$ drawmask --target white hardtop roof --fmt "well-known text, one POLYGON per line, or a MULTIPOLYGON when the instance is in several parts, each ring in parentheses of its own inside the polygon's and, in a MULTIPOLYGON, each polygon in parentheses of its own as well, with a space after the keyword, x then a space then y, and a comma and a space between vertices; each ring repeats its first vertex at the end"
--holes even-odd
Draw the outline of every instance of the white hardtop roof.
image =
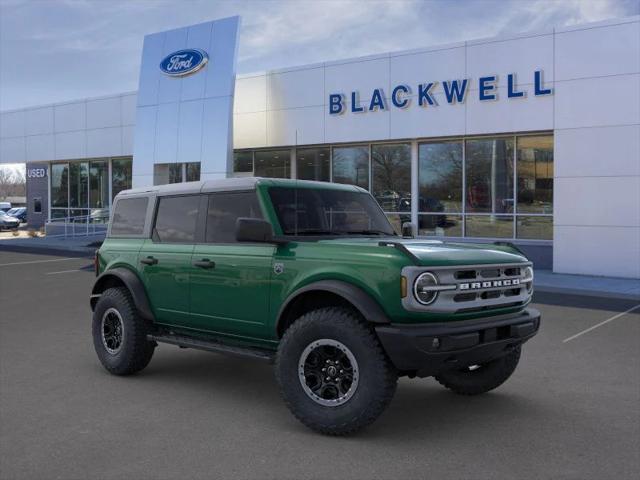
POLYGON ((353 185, 341 184, 326 182, 286 179, 254 177, 240 177, 236 178, 230 178, 170 184, 164 185, 143 187, 125 190, 117 194, 118 197, 127 196, 140 196, 145 194, 166 195, 172 195, 226 191, 230 191, 253 190, 258 182, 262 182, 274 185, 294 187, 292 186, 303 184, 307 186, 314 186, 318 188, 325 188, 347 190, 352 189, 358 191, 366 192, 366 190, 353 185))

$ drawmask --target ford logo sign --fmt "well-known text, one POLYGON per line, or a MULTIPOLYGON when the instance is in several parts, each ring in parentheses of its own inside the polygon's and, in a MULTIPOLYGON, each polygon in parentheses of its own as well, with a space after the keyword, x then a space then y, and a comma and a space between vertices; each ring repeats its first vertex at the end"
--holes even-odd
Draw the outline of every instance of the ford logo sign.
POLYGON ((165 57, 160 64, 160 68, 165 75, 178 77, 188 75, 196 72, 205 66, 208 61, 208 55, 205 51, 198 49, 184 49, 172 53, 165 57))

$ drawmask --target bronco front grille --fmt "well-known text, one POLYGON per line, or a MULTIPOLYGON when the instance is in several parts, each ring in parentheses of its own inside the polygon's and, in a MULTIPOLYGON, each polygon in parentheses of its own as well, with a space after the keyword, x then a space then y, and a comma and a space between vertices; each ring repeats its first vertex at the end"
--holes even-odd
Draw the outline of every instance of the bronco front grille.
POLYGON ((403 299, 403 305, 407 310, 416 311, 426 311, 448 313, 464 313, 524 305, 529 301, 532 294, 533 274, 530 262, 520 264, 478 265, 459 267, 405 267, 401 273, 407 278, 407 284, 412 286, 411 293, 403 299), (437 278, 439 284, 422 288, 422 293, 437 291, 437 298, 428 305, 424 305, 417 301, 416 296, 419 285, 415 282, 423 272, 432 272, 437 278))

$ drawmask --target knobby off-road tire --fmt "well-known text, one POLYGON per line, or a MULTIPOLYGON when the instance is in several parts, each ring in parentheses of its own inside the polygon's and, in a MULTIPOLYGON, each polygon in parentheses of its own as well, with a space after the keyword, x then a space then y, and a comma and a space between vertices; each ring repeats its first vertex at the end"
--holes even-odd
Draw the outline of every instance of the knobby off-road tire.
POLYGON ((330 435, 344 435, 356 432, 376 420, 390 403, 397 386, 397 372, 386 356, 372 329, 353 312, 344 308, 331 307, 316 310, 303 315, 288 328, 279 345, 275 367, 276 378, 283 398, 290 411, 306 426, 320 433, 330 435), (315 372, 320 371, 319 362, 324 370, 321 376, 322 386, 314 392, 311 387, 318 387, 315 372), (332 382, 323 382, 332 376, 332 382), (309 377, 304 376, 312 372, 309 377))
POLYGON ((153 355, 156 343, 147 340, 148 324, 138 313, 129 291, 125 288, 111 288, 103 292, 96 305, 94 311, 92 325, 92 331, 94 347, 101 363, 110 373, 117 375, 128 375, 138 372, 147 366, 153 355))
POLYGON ((447 371, 440 374, 435 377, 438 382, 455 393, 463 395, 476 395, 485 393, 498 387, 504 383, 514 372, 518 364, 521 354, 521 348, 519 347, 507 355, 478 366, 468 367, 464 369, 447 371))

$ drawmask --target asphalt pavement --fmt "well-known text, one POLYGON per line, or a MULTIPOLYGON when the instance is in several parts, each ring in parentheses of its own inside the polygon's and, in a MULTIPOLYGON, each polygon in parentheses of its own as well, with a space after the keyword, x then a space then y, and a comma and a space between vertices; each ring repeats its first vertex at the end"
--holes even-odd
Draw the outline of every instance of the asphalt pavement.
POLYGON ((126 378, 111 376, 100 366, 92 346, 88 297, 94 277, 88 259, 0 251, 0 479, 174 479, 335 479, 636 479, 640 474, 640 308, 633 309, 639 302, 549 294, 535 295, 535 305, 543 314, 542 332, 525 346, 521 362, 514 376, 501 388, 483 396, 468 398, 449 393, 432 379, 401 379, 393 403, 377 422, 356 436, 341 438, 322 437, 305 428, 288 411, 279 397, 271 366, 250 360, 160 345, 150 365, 140 374, 126 378))

